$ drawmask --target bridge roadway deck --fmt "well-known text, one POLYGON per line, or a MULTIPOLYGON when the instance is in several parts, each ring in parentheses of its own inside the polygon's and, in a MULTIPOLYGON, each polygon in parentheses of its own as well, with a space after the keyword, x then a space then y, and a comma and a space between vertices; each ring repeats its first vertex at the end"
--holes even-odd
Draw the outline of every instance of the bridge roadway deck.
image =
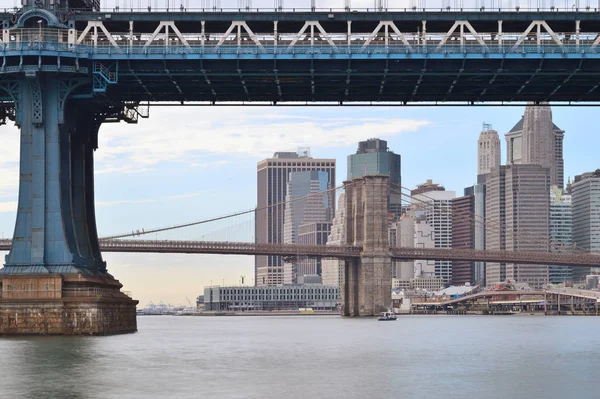
MULTIPOLYGON (((233 242, 175 241, 167 240, 162 241, 150 240, 104 240, 100 239, 100 249, 105 252, 173 253, 199 254, 248 255, 268 255, 291 256, 325 257, 347 259, 361 256, 362 247, 355 246, 314 245, 237 243, 233 242)), ((575 267, 592 267, 600 265, 600 255, 586 254, 568 254, 479 250, 451 249, 390 248, 390 254, 393 259, 402 260, 412 260, 416 259, 431 260, 459 260, 527 264, 540 264, 570 266, 575 267)), ((11 240, 0 240, 0 251, 10 251, 11 240)))
MULTIPOLYGON (((347 22, 351 21, 357 28, 366 27, 383 20, 395 21, 411 26, 404 31, 419 30, 422 21, 427 21, 427 29, 433 31, 452 25, 457 20, 466 20, 471 21, 479 26, 494 25, 500 20, 509 28, 527 24, 533 20, 543 20, 552 22, 558 27, 571 27, 575 21, 581 21, 582 26, 600 21, 600 14, 595 10, 574 12, 571 8, 567 11, 534 10, 506 11, 482 11, 478 10, 452 11, 430 10, 423 12, 409 10, 373 11, 366 12, 356 11, 349 12, 341 11, 318 10, 314 12, 305 10, 291 11, 242 11, 227 9, 218 12, 195 10, 183 12, 172 11, 132 12, 123 9, 119 11, 103 12, 74 11, 62 18, 76 21, 77 29, 89 20, 108 22, 108 26, 120 27, 131 21, 138 23, 151 23, 158 20, 167 20, 190 25, 197 25, 200 20, 209 23, 227 23, 231 21, 245 21, 272 27, 272 22, 277 21, 285 33, 286 25, 293 25, 299 21, 324 21, 328 27, 338 27, 339 31, 345 32, 347 22)), ((10 20, 11 14, 2 14, 0 19, 10 20)))
MULTIPOLYGON (((16 28, 7 29, 0 50, 3 59, 2 80, 9 80, 25 72, 44 71, 93 76, 98 84, 90 95, 102 94, 117 102, 235 103, 275 104, 338 103, 396 103, 400 105, 425 102, 452 103, 547 101, 590 103, 600 101, 600 12, 311 12, 226 12, 133 12, 73 13, 60 16, 75 27, 69 35, 59 31, 16 28)), ((9 97, 0 97, 0 101, 12 101, 9 97)))

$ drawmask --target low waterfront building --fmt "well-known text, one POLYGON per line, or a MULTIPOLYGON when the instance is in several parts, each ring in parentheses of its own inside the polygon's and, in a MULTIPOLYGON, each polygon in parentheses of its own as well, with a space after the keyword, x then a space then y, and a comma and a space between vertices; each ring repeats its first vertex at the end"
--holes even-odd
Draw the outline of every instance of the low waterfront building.
POLYGON ((411 280, 409 279, 396 278, 392 278, 392 290, 399 290, 410 289, 411 287, 411 280))
POLYGON ((392 290, 410 290, 419 289, 429 291, 437 291, 445 287, 445 283, 441 278, 435 277, 415 277, 417 278, 404 279, 392 278, 392 290))
POLYGON ((316 284, 267 286, 259 287, 231 286, 212 286, 204 288, 204 308, 208 311, 261 311, 284 310, 297 310, 301 308, 310 308, 318 310, 334 311, 338 309, 339 297, 339 287, 316 284))
POLYGON ((203 309, 204 307, 204 297, 203 295, 199 295, 197 298, 196 303, 198 309, 203 309))
POLYGON ((418 277, 411 279, 411 289, 421 289, 429 291, 436 291, 442 289, 445 285, 445 281, 438 277, 418 277))
POLYGON ((450 286, 434 293, 436 297, 454 298, 458 298, 473 294, 479 292, 479 286, 473 286, 469 284, 463 285, 456 285, 450 286))

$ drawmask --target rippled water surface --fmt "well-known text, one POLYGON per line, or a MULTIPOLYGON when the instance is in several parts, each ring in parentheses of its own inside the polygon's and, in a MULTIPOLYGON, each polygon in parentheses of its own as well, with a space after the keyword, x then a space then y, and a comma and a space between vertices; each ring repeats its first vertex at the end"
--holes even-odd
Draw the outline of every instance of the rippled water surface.
POLYGON ((109 337, 80 337, 0 338, 0 398, 381 398, 558 398, 579 399, 600 397, 600 317, 448 316, 405 316, 394 322, 321 317, 199 317, 146 316, 138 318, 139 333, 109 337))

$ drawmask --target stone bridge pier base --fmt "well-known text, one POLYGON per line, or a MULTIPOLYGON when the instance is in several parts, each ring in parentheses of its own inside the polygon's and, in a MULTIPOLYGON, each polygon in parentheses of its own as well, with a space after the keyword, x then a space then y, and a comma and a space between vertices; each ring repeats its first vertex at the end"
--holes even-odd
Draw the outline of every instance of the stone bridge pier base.
POLYGON ((359 259, 346 260, 343 272, 343 282, 341 291, 342 307, 342 316, 374 316, 391 309, 391 255, 389 251, 388 232, 387 203, 388 175, 368 175, 363 177, 344 182, 346 198, 345 244, 362 246, 364 248, 359 259))
POLYGON ((73 78, 40 72, 18 77, 8 83, 0 81, 0 89, 13 97, 16 108, 16 123, 20 128, 20 166, 18 208, 11 250, 0 273, 0 335, 41 334, 110 334, 136 331, 136 301, 121 291, 122 285, 108 273, 100 252, 96 228, 94 197, 93 153, 97 146, 98 129, 106 116, 106 111, 79 99, 71 100, 72 93, 92 82, 84 78, 73 78))

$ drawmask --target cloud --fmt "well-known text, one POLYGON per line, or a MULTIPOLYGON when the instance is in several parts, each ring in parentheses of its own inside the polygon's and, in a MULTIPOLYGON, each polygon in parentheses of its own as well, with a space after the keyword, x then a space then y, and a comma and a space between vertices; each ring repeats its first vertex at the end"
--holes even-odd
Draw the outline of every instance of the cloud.
POLYGON ((431 122, 423 120, 397 118, 393 110, 366 117, 357 116, 355 111, 326 108, 314 108, 311 116, 303 115, 306 111, 289 108, 259 107, 212 107, 184 108, 152 108, 150 119, 140 121, 138 125, 114 124, 103 126, 100 132, 100 150, 96 153, 99 169, 126 172, 149 170, 162 162, 184 162, 189 165, 208 167, 223 162, 222 157, 239 156, 264 157, 278 150, 292 150, 298 147, 327 148, 347 146, 374 135, 381 137, 391 136, 415 131, 431 122))
MULTIPOLYGON (((167 163, 185 164, 188 168, 210 168, 230 162, 232 157, 244 157, 264 158, 276 151, 294 150, 299 147, 328 148, 348 146, 372 136, 387 137, 415 131, 424 126, 429 125, 429 121, 397 117, 398 109, 373 108, 373 112, 360 112, 360 108, 326 107, 315 107, 310 109, 291 107, 185 107, 153 108, 149 119, 142 119, 138 125, 122 124, 106 124, 101 127, 99 139, 99 150, 95 152, 96 174, 122 173, 141 173, 153 171, 167 163)), ((4 126, 2 132, 2 145, 0 149, 0 197, 15 199, 18 187, 19 131, 13 126, 4 126)))

